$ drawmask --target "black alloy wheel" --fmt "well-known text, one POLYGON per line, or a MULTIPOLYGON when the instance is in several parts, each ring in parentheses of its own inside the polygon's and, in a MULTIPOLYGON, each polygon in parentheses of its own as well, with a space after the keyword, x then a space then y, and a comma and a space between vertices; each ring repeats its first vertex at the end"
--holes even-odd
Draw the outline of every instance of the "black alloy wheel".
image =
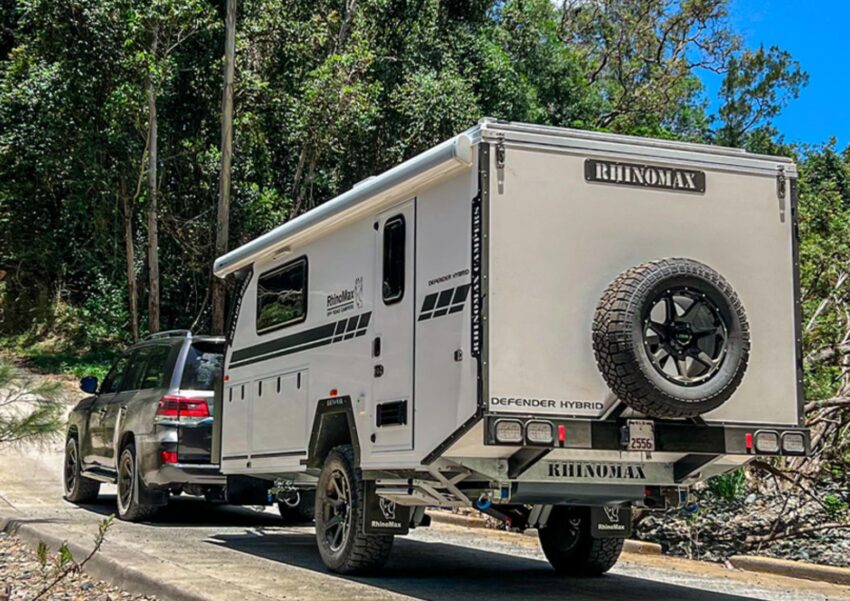
POLYGON ((707 381, 719 372, 726 354, 729 329, 718 307, 702 292, 684 287, 664 291, 651 302, 644 320, 644 344, 653 367, 667 380, 685 386, 694 386, 707 381))

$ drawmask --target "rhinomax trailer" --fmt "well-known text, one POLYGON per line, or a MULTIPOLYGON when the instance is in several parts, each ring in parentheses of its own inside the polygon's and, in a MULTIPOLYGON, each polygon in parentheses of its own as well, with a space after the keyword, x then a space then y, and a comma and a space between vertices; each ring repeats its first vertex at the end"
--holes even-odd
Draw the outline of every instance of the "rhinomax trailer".
POLYGON ((258 485, 279 495, 315 492, 316 535, 322 559, 331 570, 346 573, 377 568, 387 559, 394 535, 428 523, 425 507, 473 507, 507 521, 513 529, 537 528, 544 553, 559 572, 577 575, 601 574, 614 565, 629 531, 631 507, 661 508, 680 503, 692 483, 736 468, 757 456, 806 455, 810 438, 801 421, 802 386, 795 165, 788 160, 731 149, 483 119, 476 127, 396 166, 216 260, 215 275, 237 280, 221 402, 220 462, 234 486, 258 485))

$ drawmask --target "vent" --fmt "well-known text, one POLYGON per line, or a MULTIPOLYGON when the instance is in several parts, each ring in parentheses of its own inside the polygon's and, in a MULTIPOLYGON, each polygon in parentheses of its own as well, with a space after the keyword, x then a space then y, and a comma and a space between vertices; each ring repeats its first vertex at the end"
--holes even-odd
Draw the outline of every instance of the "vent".
POLYGON ((407 401, 403 400, 377 404, 376 425, 378 427, 397 425, 407 425, 407 401))

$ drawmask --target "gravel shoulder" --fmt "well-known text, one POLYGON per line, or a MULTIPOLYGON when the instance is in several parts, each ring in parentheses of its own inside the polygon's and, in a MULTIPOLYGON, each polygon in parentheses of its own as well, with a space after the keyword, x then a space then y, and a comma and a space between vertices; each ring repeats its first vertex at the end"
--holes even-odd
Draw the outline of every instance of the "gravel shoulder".
MULTIPOLYGON (((28 601, 34 598, 56 579, 56 573, 49 562, 43 566, 31 546, 16 536, 11 536, 4 532, 0 532, 0 599, 7 601, 28 601)), ((44 597, 54 601, 154 601, 156 597, 129 593, 104 581, 94 579, 85 573, 74 571, 54 585, 44 597)))

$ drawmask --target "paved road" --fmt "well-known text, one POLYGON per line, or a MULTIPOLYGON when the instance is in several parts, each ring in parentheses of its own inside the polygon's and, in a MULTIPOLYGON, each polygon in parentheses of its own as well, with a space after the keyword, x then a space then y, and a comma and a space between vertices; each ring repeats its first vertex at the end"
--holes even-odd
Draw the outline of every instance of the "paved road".
MULTIPOLYGON (((211 505, 189 498, 177 498, 154 524, 115 523, 103 552, 133 568, 161 575, 190 591, 213 599, 249 601, 285 599, 414 599, 458 601, 492 599, 532 601, 557 600, 675 600, 736 601, 753 598, 786 600, 850 598, 850 588, 811 584, 802 581, 737 573, 717 567, 667 558, 625 557, 612 573, 600 579, 568 579, 556 576, 545 562, 533 539, 517 535, 489 534, 446 525, 416 530, 408 537, 397 540, 390 563, 379 576, 368 578, 344 578, 328 574, 320 562, 311 528, 282 527, 274 512, 211 505)), ((59 445, 53 449, 0 450, 0 514, 19 516, 22 521, 35 523, 68 540, 90 540, 100 518, 114 512, 114 490, 105 487, 100 503, 80 507, 61 501, 59 445)))

